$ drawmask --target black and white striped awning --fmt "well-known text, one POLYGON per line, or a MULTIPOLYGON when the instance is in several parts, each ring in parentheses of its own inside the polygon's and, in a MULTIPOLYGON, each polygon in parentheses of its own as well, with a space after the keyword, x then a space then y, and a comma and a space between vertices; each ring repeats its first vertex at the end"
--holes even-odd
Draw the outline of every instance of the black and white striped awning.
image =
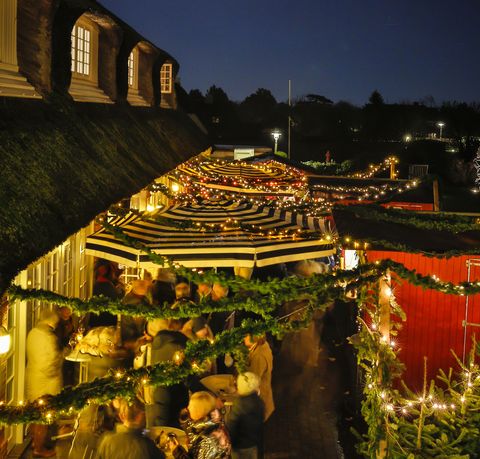
MULTIPOLYGON (((112 218, 111 224, 121 228, 124 234, 141 242, 158 254, 169 257, 173 262, 189 267, 261 267, 278 263, 325 257, 334 253, 332 242, 331 217, 311 217, 265 206, 256 206, 247 201, 238 203, 210 203, 198 205, 169 207, 154 214, 134 215, 112 218), (297 230, 308 230, 300 237, 290 235, 297 230)), ((87 239, 86 249, 88 254, 118 262, 126 265, 147 268, 157 267, 144 252, 129 247, 102 228, 87 239)))
POLYGON ((281 194, 296 194, 307 185, 305 176, 301 171, 272 160, 264 163, 254 163, 237 160, 206 159, 203 155, 180 165, 172 172, 172 178, 185 182, 189 180, 204 187, 246 194, 281 194))

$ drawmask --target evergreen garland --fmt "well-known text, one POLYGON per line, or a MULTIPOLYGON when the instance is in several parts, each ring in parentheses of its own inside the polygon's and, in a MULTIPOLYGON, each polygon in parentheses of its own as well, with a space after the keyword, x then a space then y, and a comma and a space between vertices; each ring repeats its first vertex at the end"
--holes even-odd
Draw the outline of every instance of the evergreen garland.
POLYGON ((117 397, 132 397, 139 393, 144 385, 154 386, 169 386, 184 381, 191 375, 202 372, 202 363, 230 352, 237 357, 236 364, 239 371, 245 371, 247 348, 243 344, 243 338, 248 334, 255 336, 263 335, 267 333, 280 337, 287 333, 295 331, 305 326, 311 318, 313 310, 327 309, 328 303, 305 310, 298 320, 282 321, 273 317, 261 321, 244 320, 240 327, 225 331, 217 335, 212 343, 207 340, 202 340, 188 343, 183 356, 183 361, 178 365, 172 362, 162 362, 150 367, 123 370, 116 369, 110 371, 110 375, 90 382, 80 384, 75 387, 66 387, 58 394, 53 396, 47 395, 34 401, 17 405, 0 405, 0 424, 14 424, 34 422, 39 423, 49 423, 60 417, 71 415, 91 403, 105 403, 117 397))
POLYGON ((358 216, 370 220, 381 221, 404 225, 421 229, 437 231, 446 231, 455 234, 468 231, 480 231, 480 226, 476 218, 467 216, 447 214, 441 212, 420 214, 398 209, 391 209, 376 205, 353 205, 351 206, 337 206, 337 208, 353 213, 358 216))

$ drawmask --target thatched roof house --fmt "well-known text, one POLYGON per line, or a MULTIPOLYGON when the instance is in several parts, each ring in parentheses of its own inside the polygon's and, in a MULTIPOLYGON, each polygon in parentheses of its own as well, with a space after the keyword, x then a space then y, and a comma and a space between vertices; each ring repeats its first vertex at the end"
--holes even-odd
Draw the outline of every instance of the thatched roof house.
POLYGON ((19 271, 60 243, 113 203, 138 191, 156 178, 207 147, 207 140, 187 115, 177 108, 174 80, 179 67, 175 59, 146 39, 94 0, 4 0, 0 9, 0 19, 5 26, 0 32, 0 291, 4 290, 19 271))

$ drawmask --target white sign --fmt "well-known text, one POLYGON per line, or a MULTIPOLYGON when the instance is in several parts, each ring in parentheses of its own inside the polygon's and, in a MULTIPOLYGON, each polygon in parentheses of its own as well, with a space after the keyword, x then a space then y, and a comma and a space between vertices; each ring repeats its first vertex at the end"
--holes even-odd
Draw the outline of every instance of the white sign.
POLYGON ((234 158, 235 160, 239 160, 254 156, 254 148, 235 148, 234 151, 234 158))

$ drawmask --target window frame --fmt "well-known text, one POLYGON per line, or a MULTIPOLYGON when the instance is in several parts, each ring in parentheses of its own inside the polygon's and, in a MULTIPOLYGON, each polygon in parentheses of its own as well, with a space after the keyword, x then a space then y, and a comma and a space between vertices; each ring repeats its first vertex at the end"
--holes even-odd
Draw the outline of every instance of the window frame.
POLYGON ((137 61, 136 56, 135 49, 132 49, 132 50, 128 57, 127 62, 127 78, 128 88, 131 89, 136 89, 137 87, 136 80, 137 82, 136 75, 137 61))
POLYGON ((171 94, 173 91, 173 64, 168 62, 163 64, 160 70, 160 88, 162 94, 171 94))
POLYGON ((83 24, 75 24, 72 29, 71 34, 71 70, 73 75, 78 78, 90 79, 92 75, 92 44, 93 32, 90 28, 83 24))

